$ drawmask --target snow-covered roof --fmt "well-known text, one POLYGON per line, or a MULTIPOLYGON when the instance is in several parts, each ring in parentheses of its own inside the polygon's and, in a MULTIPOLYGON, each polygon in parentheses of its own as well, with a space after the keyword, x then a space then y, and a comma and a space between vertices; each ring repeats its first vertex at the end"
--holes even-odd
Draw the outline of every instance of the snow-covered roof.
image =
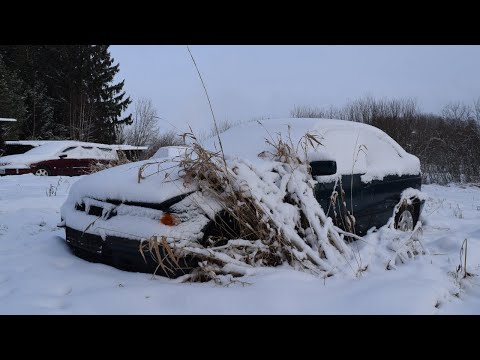
MULTIPOLYGON (((4 142, 8 145, 29 145, 35 147, 41 146, 47 144, 54 143, 63 144, 69 142, 81 143, 77 141, 67 140, 17 140, 13 141, 9 140, 4 142)), ((117 150, 139 150, 143 151, 148 150, 148 146, 136 146, 125 144, 105 144, 86 142, 81 142, 84 144, 97 145, 95 146, 110 148, 117 150)))
POLYGON ((53 140, 23 140, 13 141, 9 140, 4 142, 8 145, 28 145, 36 147, 39 146, 52 142, 56 142, 53 140))
MULTIPOLYGON (((368 182, 374 179, 380 179, 388 175, 420 174, 420 163, 418 158, 406 152, 402 147, 383 131, 377 128, 366 124, 342 120, 305 118, 288 118, 286 119, 270 119, 259 122, 249 122, 233 127, 220 135, 225 154, 230 157, 238 157, 247 159, 258 166, 267 165, 268 160, 263 159, 257 155, 265 151, 274 152, 273 146, 266 144, 266 138, 273 142, 280 133, 283 141, 291 141, 296 146, 303 135, 307 133, 316 134, 322 145, 314 151, 310 150, 308 154, 308 161, 327 159, 334 159, 337 163, 337 174, 347 175, 353 173, 362 174, 362 181, 368 182)), ((212 150, 219 151, 218 139, 214 137, 206 142, 205 146, 212 150)))
MULTIPOLYGON (((68 146, 82 146, 80 145, 87 146, 92 145, 92 143, 88 143, 75 141, 52 141, 37 146, 23 154, 18 155, 47 155, 45 156, 55 155, 59 151, 68 146)), ((11 155, 14 156, 16 155, 11 155)))
POLYGON ((137 146, 125 144, 116 144, 112 145, 106 145, 108 146, 114 148, 112 149, 128 151, 133 150, 139 150, 144 151, 148 150, 148 146, 137 146))

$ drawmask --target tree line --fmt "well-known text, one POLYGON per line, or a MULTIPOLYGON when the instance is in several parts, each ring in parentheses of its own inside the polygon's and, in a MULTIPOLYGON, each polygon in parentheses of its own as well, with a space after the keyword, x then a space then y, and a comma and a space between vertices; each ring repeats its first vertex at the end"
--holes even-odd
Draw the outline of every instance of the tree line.
MULTIPOLYGON (((17 119, 17 123, 0 123, 0 148, 4 139, 66 139, 107 143, 129 143, 133 145, 150 145, 151 153, 161 146, 182 144, 181 138, 173 131, 161 134, 157 121, 159 116, 150 99, 137 99, 133 114, 124 115, 131 101, 123 89, 125 81, 115 82, 115 76, 119 70, 119 66, 110 55, 107 45, 0 45, 0 117, 17 119), (8 133, 2 135, 2 128, 8 133)), ((419 107, 415 99, 410 98, 394 99, 377 99, 367 96, 350 102, 340 107, 295 107, 291 112, 292 117, 334 118, 366 123, 378 127, 387 133, 409 152, 419 157, 425 182, 447 183, 452 182, 480 182, 480 97, 470 105, 458 102, 446 104, 439 114, 425 113, 419 107)))
POLYGON ((66 139, 107 143, 116 143, 121 137, 123 126, 132 123, 132 115, 122 116, 131 101, 123 89, 125 80, 115 83, 114 79, 119 70, 119 63, 115 64, 107 45, 0 45, 0 117, 14 118, 18 121, 6 127, 7 134, 2 135, 11 139, 66 139))
POLYGON ((480 98, 470 104, 466 104, 459 102, 452 102, 445 105, 439 114, 425 113, 419 107, 415 99, 410 98, 394 99, 377 99, 367 96, 350 102, 341 107, 311 107, 307 106, 295 107, 291 112, 292 117, 302 118, 306 117, 342 119, 370 124, 383 130, 395 140, 407 151, 417 156, 421 162, 424 183, 473 182, 480 182, 480 98))

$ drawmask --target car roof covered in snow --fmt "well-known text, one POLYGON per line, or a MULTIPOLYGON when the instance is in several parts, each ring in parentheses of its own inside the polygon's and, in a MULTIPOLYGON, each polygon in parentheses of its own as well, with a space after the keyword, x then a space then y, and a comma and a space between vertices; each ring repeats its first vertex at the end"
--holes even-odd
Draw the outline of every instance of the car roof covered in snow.
POLYGON ((138 150, 143 151, 148 150, 148 146, 137 146, 125 144, 115 144, 113 145, 107 145, 105 146, 110 147, 117 150, 129 151, 132 150, 138 150))
POLYGON ((6 143, 4 144, 11 145, 29 145, 35 147, 40 146, 45 144, 54 142, 58 142, 59 141, 51 140, 9 140, 4 142, 6 143))
MULTIPOLYGON (((415 175, 420 173, 420 163, 418 158, 406 152, 400 145, 384 132, 377 128, 366 124, 342 120, 307 118, 286 118, 247 122, 229 129, 220 135, 225 154, 230 157, 237 157, 246 158, 259 166, 266 161, 257 155, 263 152, 275 152, 274 147, 266 142, 275 143, 280 136, 283 140, 298 149, 297 154, 302 155, 301 146, 297 146, 303 135, 309 133, 316 136, 322 145, 318 146, 315 151, 311 146, 306 154, 309 161, 322 160, 335 160, 337 164, 337 174, 362 174, 362 181, 367 182, 389 175, 415 175)), ((217 137, 212 137, 205 144, 210 150, 220 150, 217 137)))
POLYGON ((91 146, 95 146, 109 148, 111 147, 100 144, 84 142, 65 140, 67 141, 51 141, 35 147, 22 155, 46 155, 50 156, 54 155, 59 151, 67 147, 80 146, 84 146, 88 147, 91 146))

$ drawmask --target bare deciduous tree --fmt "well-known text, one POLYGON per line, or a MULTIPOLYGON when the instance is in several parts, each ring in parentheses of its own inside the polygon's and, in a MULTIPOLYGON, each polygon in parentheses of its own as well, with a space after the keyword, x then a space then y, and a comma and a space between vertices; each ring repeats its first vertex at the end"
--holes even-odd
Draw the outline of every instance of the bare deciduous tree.
POLYGON ((126 143, 136 146, 141 146, 150 145, 154 143, 160 132, 158 122, 159 117, 158 116, 157 110, 153 105, 151 99, 143 98, 139 98, 135 103, 133 122, 130 126, 125 127, 124 131, 126 143))
POLYGON ((480 97, 474 101, 474 113, 475 119, 479 124, 480 122, 480 97))
POLYGON ((472 108, 468 105, 464 104, 460 102, 451 102, 443 107, 442 112, 442 116, 446 119, 460 120, 464 121, 469 120, 473 118, 474 112, 472 108))

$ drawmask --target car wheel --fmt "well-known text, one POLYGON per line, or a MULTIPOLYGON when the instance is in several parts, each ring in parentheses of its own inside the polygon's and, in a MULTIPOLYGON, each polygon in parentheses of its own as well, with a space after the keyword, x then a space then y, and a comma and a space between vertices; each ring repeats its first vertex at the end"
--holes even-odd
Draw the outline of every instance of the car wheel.
POLYGON ((395 228, 402 231, 413 231, 414 228, 417 221, 416 216, 415 208, 411 205, 402 205, 399 211, 395 217, 395 228))
POLYGON ((49 169, 45 167, 38 167, 34 174, 37 176, 50 176, 51 174, 49 169))

